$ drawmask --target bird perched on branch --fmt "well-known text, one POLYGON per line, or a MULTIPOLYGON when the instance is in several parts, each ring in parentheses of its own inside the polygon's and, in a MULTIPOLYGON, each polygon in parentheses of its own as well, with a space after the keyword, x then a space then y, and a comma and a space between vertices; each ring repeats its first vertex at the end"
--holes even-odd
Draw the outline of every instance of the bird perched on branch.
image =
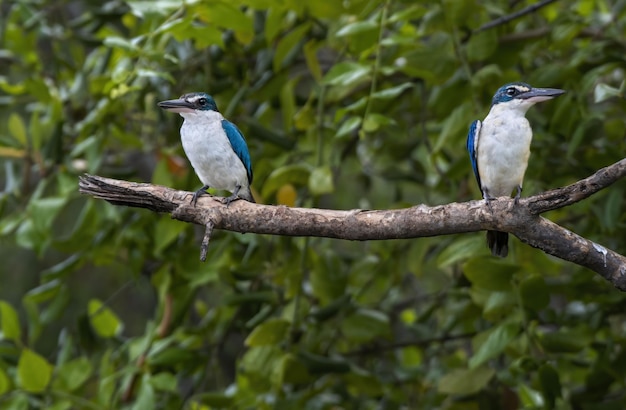
POLYGON ((217 189, 230 191, 232 195, 226 198, 225 202, 227 206, 234 200, 241 198, 251 202, 255 202, 250 189, 253 178, 250 155, 244 136, 234 124, 224 118, 219 111, 213 98, 205 93, 197 92, 183 95, 178 99, 159 102, 158 106, 169 111, 179 113, 184 119, 180 131, 183 148, 195 172, 204 186, 193 194, 191 203, 195 206, 199 196, 204 195, 209 187, 217 189))
MULTIPOLYGON (((532 134, 532 130, 528 121, 525 117, 526 111, 536 103, 548 100, 563 94, 564 90, 548 88, 534 88, 524 82, 505 84, 494 95, 490 111, 483 121, 476 120, 471 124, 467 140, 467 145, 472 167, 482 194, 488 205, 498 196, 510 196, 513 190, 516 189, 515 204, 519 200, 522 190, 523 178, 528 164, 532 134)), ((508 233, 497 231, 487 231, 487 243, 493 255, 503 257, 508 254, 508 233)))

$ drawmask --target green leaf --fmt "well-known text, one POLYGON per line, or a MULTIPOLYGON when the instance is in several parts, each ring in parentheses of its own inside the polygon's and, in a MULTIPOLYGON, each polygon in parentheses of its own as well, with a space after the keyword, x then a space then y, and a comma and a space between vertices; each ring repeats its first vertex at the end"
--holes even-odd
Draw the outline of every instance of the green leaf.
POLYGON ((335 299, 324 307, 313 309, 309 312, 310 316, 315 320, 321 322, 329 319, 333 317, 343 310, 348 308, 351 304, 352 299, 351 295, 346 293, 339 297, 335 299))
MULTIPOLYGON (((482 89, 490 86, 494 81, 498 81, 502 76, 502 71, 499 65, 494 64, 490 64, 484 66, 477 71, 472 75, 471 82, 472 87, 478 89, 482 89)), ((469 123, 468 126, 469 129, 469 123)))
POLYGON ((443 0, 442 4, 445 11, 445 15, 447 20, 452 24, 460 26, 467 24, 470 16, 474 16, 473 15, 472 11, 482 9, 476 4, 475 0, 467 0, 463 1, 451 0, 443 0))
POLYGON ((471 369, 456 369, 447 374, 440 379, 438 385, 439 392, 445 394, 468 395, 476 393, 488 385, 488 383, 495 374, 495 369, 484 367, 478 367, 471 369))
POLYGON ((1 397, 6 393, 11 390, 12 386, 11 380, 10 379, 4 370, 0 367, 0 397, 1 397))
POLYGON ((309 189, 313 195, 322 195, 332 193, 334 190, 333 176, 330 167, 324 166, 314 169, 309 178, 309 189))
POLYGON ((520 333, 519 324, 515 323, 506 323, 508 324, 503 324, 490 331, 487 337, 480 346, 479 348, 469 361, 469 365, 470 369, 476 369, 488 360, 500 355, 511 341, 520 333))
POLYGON ((304 45, 303 50, 308 69, 313 77, 318 83, 322 81, 322 72, 317 54, 317 51, 320 47, 317 41, 311 40, 304 45))
POLYGON ((540 367, 538 372, 540 388, 546 404, 547 408, 551 409, 555 407, 556 399, 562 397, 562 387, 560 381, 559 375, 555 369, 549 364, 545 364, 540 367))
POLYGON ((265 38, 268 43, 274 42, 275 39, 284 28, 282 23, 285 15, 285 11, 278 8, 270 8, 267 12, 265 17, 265 21, 264 28, 265 38))
POLYGON ((26 391, 36 393, 44 392, 49 383, 51 378, 53 367, 40 355, 27 348, 24 348, 21 353, 17 368, 17 381, 19 386, 26 391))
POLYGON ((58 214, 67 202, 68 197, 49 197, 32 200, 29 204, 29 214, 31 217, 33 222, 34 228, 41 232, 49 231, 54 220, 58 214))
POLYGON ((323 79, 323 83, 329 85, 349 85, 353 83, 367 79, 372 68, 368 65, 364 65, 354 62, 341 62, 341 63, 334 65, 325 76, 323 79))
POLYGON ((537 391, 531 388, 525 384, 519 385, 519 395, 520 401, 523 407, 521 408, 539 408, 543 407, 544 403, 542 399, 542 395, 537 391))
POLYGON ((168 167, 168 159, 164 157, 158 161, 152 175, 152 183, 154 184, 166 186, 173 186, 174 182, 173 176, 168 167))
POLYGON ((471 121, 470 121, 472 110, 471 104, 465 102, 458 105, 452 112, 443 122, 443 127, 435 144, 434 152, 439 152, 450 144, 448 140, 449 138, 464 134, 467 135, 467 131, 469 128, 471 121))
POLYGON ((350 364, 346 359, 340 358, 331 358, 327 357, 305 351, 302 351, 297 354, 298 359, 304 364, 310 373, 315 374, 342 373, 346 373, 350 371, 350 364))
POLYGON ((347 385, 350 386, 351 391, 354 391, 361 395, 365 395, 370 397, 375 396, 381 396, 385 394, 386 387, 387 387, 385 382, 381 380, 380 376, 374 372, 370 373, 359 369, 355 369, 343 377, 347 385))
MULTIPOLYGON (((144 17, 152 15, 161 15, 165 16, 180 8, 182 4, 181 0, 156 0, 152 1, 138 0, 132 0, 125 2, 130 6, 133 13, 134 14, 139 17, 144 17)), ((186 0, 185 4, 192 4, 196 2, 195 0, 186 0)))
POLYGON ((608 197, 605 201, 603 216, 602 222, 609 232, 615 232, 618 227, 618 222, 620 218, 622 211, 622 207, 624 195, 623 189, 619 187, 614 187, 608 192, 608 197))
POLYGON ((155 255, 160 256, 165 249, 174 242, 187 227, 187 225, 169 217, 161 217, 157 222, 155 227, 154 246, 154 251, 155 255))
POLYGON ((341 326, 341 331, 346 339, 359 343, 366 343, 381 337, 389 337, 391 334, 391 328, 388 316, 383 312, 375 310, 361 308, 343 320, 341 326))
POLYGON ((428 41, 424 43, 420 42, 415 45, 413 49, 405 54, 405 62, 399 67, 402 71, 411 76, 419 77, 423 77, 427 83, 439 84, 449 80, 450 78, 458 68, 458 61, 455 56, 453 39, 450 33, 438 31, 431 36, 428 41))
POLYGON ((24 148, 28 146, 26 128, 24 122, 18 113, 13 112, 9 115, 8 126, 9 132, 12 137, 19 143, 19 147, 23 147, 24 148))
POLYGON ((192 39, 194 40, 194 45, 196 49, 203 49, 215 45, 221 48, 224 47, 222 35, 222 31, 217 27, 213 25, 201 25, 193 24, 194 22, 192 18, 183 18, 169 24, 164 31, 171 34, 175 40, 181 42, 192 39))
POLYGON ((21 223, 16 233, 16 243, 26 249, 33 249, 40 255, 49 244, 50 239, 46 232, 35 229, 32 219, 27 219, 22 223, 21 223))
POLYGON ((178 382, 176 377, 174 374, 167 372, 161 372, 154 375, 149 379, 150 383, 156 390, 168 392, 172 393, 176 393, 177 391, 178 382))
POLYGON ((234 31, 237 38, 241 43, 246 44, 252 40, 254 33, 252 19, 242 11, 238 5, 227 1, 215 1, 210 3, 202 2, 198 2, 198 5, 194 8, 201 20, 211 23, 222 28, 234 31))
POLYGON ((309 382, 311 378, 306 366, 294 355, 290 353, 283 355, 275 365, 272 372, 271 377, 272 384, 277 388, 281 388, 286 384, 299 384, 309 382))
POLYGON ((271 195, 281 187, 288 183, 292 184, 295 186, 307 186, 311 172, 308 166, 301 164, 296 164, 294 165, 288 165, 277 168, 267 178, 262 189, 262 197, 268 197, 271 195))
POLYGON ((344 11, 343 2, 327 1, 309 0, 301 1, 292 1, 291 7, 298 5, 306 6, 306 11, 316 18, 323 19, 331 19, 335 18, 339 15, 343 14, 344 11))
POLYGON ((586 347, 589 342, 587 338, 577 332, 565 329, 552 332, 538 332, 538 339, 540 343, 547 352, 556 353, 577 353, 586 347))
POLYGON ((0 340, 11 340, 19 344, 21 341, 21 331, 19 319, 17 313, 12 306, 8 303, 4 301, 0 301, 0 321, 1 325, 0 330, 3 332, 0 336, 0 340))
POLYGON ((72 392, 81 387, 90 377, 93 371, 93 367, 90 361, 85 357, 79 357, 79 358, 66 362, 58 366, 56 373, 55 379, 53 383, 56 389, 61 389, 68 392, 72 392))
POLYGON ((34 302, 39 304, 48 301, 56 296, 64 283, 57 279, 55 279, 34 288, 27 292, 24 298, 27 298, 34 302))
POLYGON ((284 355, 282 348, 276 345, 266 345, 264 346, 256 346, 248 348, 243 357, 238 363, 240 369, 239 374, 244 375, 252 382, 254 382, 255 388, 263 387, 270 388, 271 384, 269 377, 271 371, 284 355))
POLYGON ((461 237, 461 236, 454 239, 437 257, 437 266, 441 269, 446 268, 471 257, 475 255, 485 247, 484 242, 479 240, 475 237, 471 236, 467 236, 461 237))
POLYGON ((139 47, 130 41, 126 39, 121 37, 112 36, 105 38, 103 42, 105 46, 115 48, 119 48, 130 53, 134 53, 139 51, 139 47))
POLYGON ((357 21, 344 26, 335 33, 336 37, 344 37, 356 35, 361 34, 372 31, 377 31, 379 27, 378 23, 369 20, 367 21, 357 21))
POLYGON ((517 304, 517 300, 513 291, 490 291, 482 290, 488 295, 483 307, 483 316, 488 320, 493 321, 497 321, 509 314, 512 309, 517 304))
POLYGON ((289 322, 282 319, 277 319, 273 318, 266 321, 254 329, 246 339, 245 342, 245 346, 259 346, 280 344, 282 342, 286 341, 287 334, 289 327, 289 322))
POLYGON ((99 336, 106 338, 111 338, 121 332, 123 326, 119 319, 112 310, 102 304, 102 302, 96 299, 91 299, 88 304, 88 312, 91 325, 99 336))
POLYGON ((279 94, 280 98, 281 108, 283 120, 283 129, 289 130, 293 128, 294 119, 296 112, 295 90, 294 90, 297 80, 298 79, 293 79, 284 83, 280 90, 279 94))
POLYGON ((188 408, 197 410, 212 409, 233 408, 234 397, 229 394, 221 392, 207 392, 205 393, 197 394, 193 396, 189 401, 193 404, 188 408))
POLYGON ((367 116, 364 120, 362 127, 363 131, 370 133, 379 130, 380 127, 383 126, 395 124, 395 120, 384 115, 376 113, 372 113, 367 115, 367 116))
POLYGON ((463 269, 465 275, 472 285, 483 289, 495 291, 505 291, 511 289, 511 280, 514 274, 520 270, 520 266, 500 261, 490 256, 488 257, 478 257, 470 259, 464 264, 463 269))
POLYGON ((177 365, 184 366, 197 360, 197 354, 186 348, 176 347, 168 347, 164 349, 156 351, 151 351, 151 353, 148 357, 148 363, 152 366, 175 366, 177 365))
POLYGON ((149 373, 144 373, 137 396, 133 404, 132 409, 133 410, 155 409, 157 400, 154 391, 153 386, 149 383, 151 376, 149 373))
POLYGON ((498 44, 498 38, 495 30, 485 30, 471 36, 467 46, 467 57, 469 61, 482 61, 487 59, 496 51, 498 44))
POLYGON ((533 275, 523 280, 520 284, 520 295, 524 306, 537 311, 545 308, 549 304, 550 298, 550 292, 543 277, 537 275, 533 275))
POLYGON ((372 94, 371 97, 375 99, 388 100, 396 98, 400 95, 406 90, 414 87, 414 83, 404 83, 397 86, 380 90, 372 94))
POLYGON ((336 137, 338 138, 342 137, 351 133, 361 125, 362 118, 357 116, 352 116, 342 123, 341 127, 337 130, 336 137))
POLYGON ((279 72, 280 70, 294 52, 298 49, 296 48, 303 39, 305 35, 310 28, 310 24, 308 23, 299 26, 286 35, 279 41, 274 53, 273 64, 273 68, 274 72, 279 72))

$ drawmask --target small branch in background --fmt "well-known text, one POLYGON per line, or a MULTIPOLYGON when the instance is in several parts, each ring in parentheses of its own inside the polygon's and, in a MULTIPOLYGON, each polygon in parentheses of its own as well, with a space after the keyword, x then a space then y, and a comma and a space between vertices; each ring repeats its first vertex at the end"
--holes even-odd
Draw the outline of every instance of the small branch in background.
POLYGON ((369 346, 358 350, 350 351, 344 354, 347 356, 357 356, 378 355, 386 351, 400 349, 407 347, 426 347, 435 343, 444 343, 461 340, 469 339, 476 336, 477 332, 472 332, 456 335, 450 335, 425 339, 409 340, 390 344, 369 346))
POLYGON ((156 332, 159 338, 165 338, 169 333, 169 329, 172 321, 173 303, 173 299, 172 294, 168 292, 165 296, 163 314, 160 322, 156 332))
POLYGON ((476 33, 504 24, 528 14, 532 13, 538 10, 543 7, 555 2, 556 0, 542 0, 523 9, 518 11, 498 18, 490 22, 483 25, 473 32, 476 33))

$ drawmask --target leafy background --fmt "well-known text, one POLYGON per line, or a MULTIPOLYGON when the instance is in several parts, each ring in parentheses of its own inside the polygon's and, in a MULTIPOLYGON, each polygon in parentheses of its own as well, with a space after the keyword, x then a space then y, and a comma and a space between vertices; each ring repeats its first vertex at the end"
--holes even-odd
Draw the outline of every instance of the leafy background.
MULTIPOLYGON (((626 407, 626 297, 586 269, 552 258, 513 239, 511 255, 503 261, 490 257, 481 233, 401 241, 346 242, 317 238, 289 238, 216 232, 206 263, 199 263, 200 229, 144 210, 118 207, 77 194, 77 179, 84 172, 193 190, 200 185, 183 154, 178 135, 181 117, 160 111, 155 103, 191 91, 210 91, 224 115, 238 124, 247 137, 255 171, 254 194, 260 203, 332 208, 400 208, 422 203, 432 205, 480 198, 463 144, 470 121, 486 116, 493 93, 504 82, 524 80, 534 85, 567 89, 568 94, 532 109, 528 115, 534 129, 533 153, 525 181, 525 195, 573 182, 623 157, 625 146, 626 1, 599 0, 559 1, 468 0, 410 1, 229 0, 85 1, 21 0, 0 2, 0 408, 381 409, 435 408, 454 409, 620 409, 626 407), (534 4, 542 7, 507 22, 484 28, 490 22, 534 4)), ((626 249, 623 181, 581 203, 546 215, 573 231, 618 251, 626 249)))

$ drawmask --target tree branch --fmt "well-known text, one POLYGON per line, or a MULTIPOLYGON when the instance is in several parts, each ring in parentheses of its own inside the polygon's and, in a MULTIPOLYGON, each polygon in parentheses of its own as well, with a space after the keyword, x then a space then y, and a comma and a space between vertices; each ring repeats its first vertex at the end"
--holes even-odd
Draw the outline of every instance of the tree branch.
POLYGON ((219 229, 237 232, 291 236, 308 236, 355 240, 407 239, 494 229, 511 233, 524 242, 549 254, 591 269, 621 290, 626 291, 626 258, 541 217, 540 213, 570 205, 590 196, 626 175, 626 158, 601 170, 591 176, 566 187, 556 189, 522 199, 516 207, 512 199, 502 198, 492 202, 492 211, 481 200, 430 207, 425 205, 395 210, 338 210, 295 208, 254 204, 241 200, 233 202, 228 208, 217 198, 206 196, 199 197, 197 208, 190 205, 192 193, 155 185, 117 180, 91 175, 80 177, 79 192, 120 205, 146 208, 156 212, 171 213, 174 219, 206 226, 201 253, 205 257, 212 230, 219 229))
POLYGON ((552 190, 541 193, 527 199, 529 210, 532 214, 538 214, 571 205, 584 199, 611 185, 620 179, 626 176, 626 158, 607 167, 600 169, 592 175, 584 179, 565 187, 552 190))

